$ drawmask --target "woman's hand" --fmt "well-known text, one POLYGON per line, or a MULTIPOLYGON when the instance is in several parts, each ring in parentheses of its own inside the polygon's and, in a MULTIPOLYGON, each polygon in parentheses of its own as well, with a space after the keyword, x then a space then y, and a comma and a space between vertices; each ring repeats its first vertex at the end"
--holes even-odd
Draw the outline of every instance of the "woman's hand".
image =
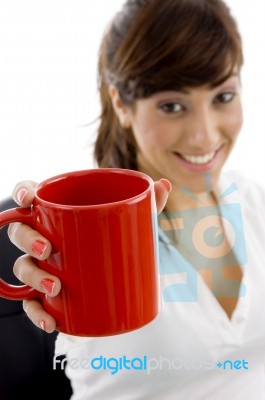
MULTIPOLYGON (((61 286, 60 281, 57 277, 50 275, 36 266, 32 260, 32 257, 40 260, 44 260, 50 255, 52 247, 49 241, 37 232, 28 226, 17 222, 9 225, 8 232, 10 241, 27 254, 17 259, 14 266, 14 273, 19 280, 39 291, 47 294, 51 296, 55 296, 59 293, 61 286)), ((50 333, 55 330, 56 324, 54 318, 45 311, 39 301, 35 300, 23 300, 23 307, 26 313, 33 323, 39 327, 50 333)), ((36 183, 31 181, 26 181, 17 184, 12 195, 13 199, 22 207, 29 207, 34 199, 36 183)))
MULTIPOLYGON (((9 225, 8 233, 10 240, 20 249, 27 254, 17 259, 14 266, 14 273, 19 280, 37 290, 50 296, 56 296, 59 292, 61 288, 60 280, 56 277, 47 273, 36 266, 32 260, 32 257, 41 260, 45 260, 51 253, 52 247, 50 242, 36 231, 28 226, 21 223, 13 223, 9 225)), ((23 307, 26 313, 33 323, 44 330, 49 333, 53 332, 56 328, 56 322, 54 318, 43 309, 41 303, 36 300, 23 300, 23 307)), ((29 207, 34 199, 36 183, 32 181, 25 181, 17 184, 13 192, 13 199, 22 207, 29 207)), ((158 214, 162 211, 166 203, 169 194, 171 190, 171 184, 166 179, 162 179, 155 183, 155 189, 157 208, 158 214)))

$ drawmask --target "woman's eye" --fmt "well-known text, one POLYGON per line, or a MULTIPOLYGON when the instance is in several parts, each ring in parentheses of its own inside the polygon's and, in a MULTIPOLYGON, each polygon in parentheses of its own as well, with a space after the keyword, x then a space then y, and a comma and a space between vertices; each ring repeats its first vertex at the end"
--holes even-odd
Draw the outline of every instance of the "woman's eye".
POLYGON ((160 109, 166 113, 177 113, 183 110, 183 109, 182 105, 178 103, 173 103, 173 102, 171 103, 167 103, 160 106, 160 109))
POLYGON ((229 103, 233 100, 236 95, 235 93, 229 92, 224 92, 226 93, 222 93, 215 98, 214 102, 217 103, 229 103))

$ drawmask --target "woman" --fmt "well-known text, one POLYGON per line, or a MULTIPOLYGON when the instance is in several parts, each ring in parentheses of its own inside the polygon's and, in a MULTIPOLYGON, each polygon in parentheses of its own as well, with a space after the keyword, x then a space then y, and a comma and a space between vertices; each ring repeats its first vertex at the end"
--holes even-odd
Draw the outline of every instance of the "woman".
MULTIPOLYGON (((242 117, 240 72, 243 63, 242 46, 236 24, 223 0, 128 0, 121 11, 115 16, 102 41, 99 60, 99 83, 102 111, 98 135, 95 147, 95 157, 100 167, 116 167, 136 169, 145 172, 158 182, 156 186, 158 206, 163 210, 159 218, 160 271, 163 303, 160 315, 149 325, 137 331, 115 337, 76 339, 60 334, 57 343, 57 353, 66 352, 68 361, 66 373, 71 380, 74 393, 73 399, 225 399, 261 399, 265 397, 264 383, 264 362, 265 316, 262 300, 265 279, 263 238, 265 233, 255 213, 264 204, 265 196, 264 191, 238 174, 222 174, 221 170, 237 140, 243 121, 242 117), (83 359, 98 362, 89 369, 82 367, 83 359), (143 360, 142 368, 134 369, 132 361, 136 358, 143 360), (72 360, 79 360, 80 365, 72 367, 72 360), (164 208, 165 199, 170 192, 164 208)), ((51 250, 51 244, 38 233, 23 225, 15 224, 8 229, 11 241, 29 254, 16 261, 14 272, 20 280, 51 296, 56 296, 60 290, 60 280, 37 269, 30 256, 45 260, 51 250)), ((31 320, 47 332, 52 332, 56 326, 55 320, 43 310, 37 301, 24 301, 24 308, 31 320)), ((26 182, 16 185, 13 198, 22 206, 29 206, 34 195, 34 184, 26 182)))

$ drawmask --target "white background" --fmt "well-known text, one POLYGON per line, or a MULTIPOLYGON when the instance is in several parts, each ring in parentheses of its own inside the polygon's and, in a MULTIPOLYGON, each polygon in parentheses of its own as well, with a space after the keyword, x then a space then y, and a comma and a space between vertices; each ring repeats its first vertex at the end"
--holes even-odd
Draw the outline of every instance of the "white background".
MULTIPOLYGON (((68 171, 93 167, 91 152, 91 145, 97 125, 92 123, 97 118, 99 111, 96 84, 96 67, 98 46, 107 23, 123 2, 123 0, 0 0, 0 199, 8 196, 17 182, 24 179, 40 181, 56 174, 68 171)), ((263 172, 265 168, 265 160, 263 154, 265 150, 265 130, 263 125, 265 112, 264 84, 265 58, 265 26, 264 22, 265 8, 264 0, 227 0, 238 23, 244 41, 245 61, 243 72, 243 100, 245 115, 245 123, 237 146, 227 164, 226 169, 238 169, 263 184, 263 172)))

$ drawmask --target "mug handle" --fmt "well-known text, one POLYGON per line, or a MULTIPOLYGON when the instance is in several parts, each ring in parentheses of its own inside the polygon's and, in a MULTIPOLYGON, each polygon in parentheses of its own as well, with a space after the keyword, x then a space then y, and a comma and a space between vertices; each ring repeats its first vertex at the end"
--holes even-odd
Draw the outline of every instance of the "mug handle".
MULTIPOLYGON (((41 296, 38 291, 27 285, 22 285, 18 286, 16 285, 12 285, 6 282, 0 278, 0 297, 12 300, 18 300, 35 299, 41 296)), ((14 209, 7 210, 0 213, 0 229, 5 225, 14 222, 20 222, 32 226, 33 222, 33 217, 31 208, 24 209, 22 208, 12 208, 14 209)))

